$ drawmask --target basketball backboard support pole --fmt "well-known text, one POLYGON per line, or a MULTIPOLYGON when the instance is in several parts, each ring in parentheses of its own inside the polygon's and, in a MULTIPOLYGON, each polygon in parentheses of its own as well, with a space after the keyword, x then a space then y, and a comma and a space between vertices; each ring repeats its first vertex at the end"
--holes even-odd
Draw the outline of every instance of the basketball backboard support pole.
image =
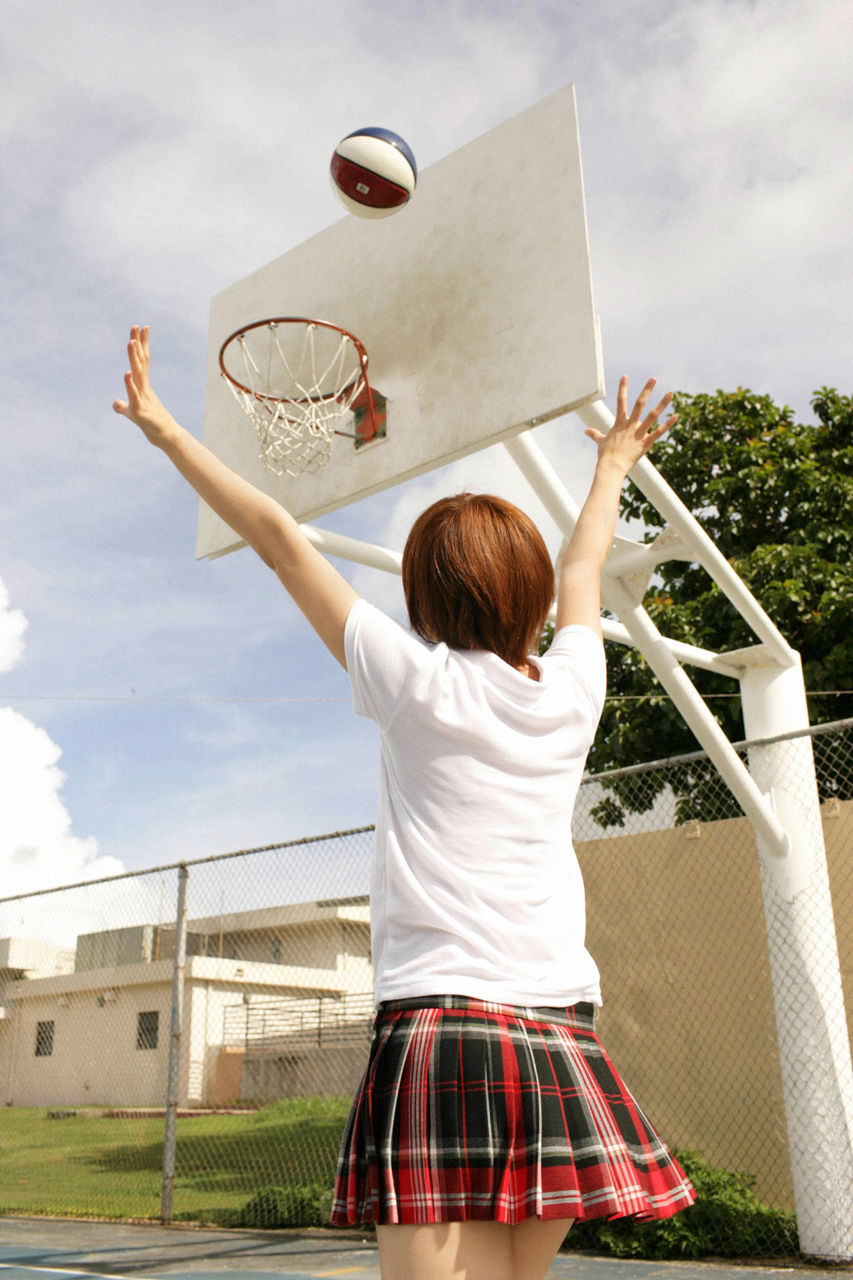
MULTIPOLYGON (((853 1071, 811 741, 809 736, 750 747, 748 770, 682 668, 672 643, 662 637, 640 602, 652 570, 672 555, 702 564, 759 638, 758 645, 727 654, 701 656, 700 666, 739 678, 746 738, 759 740, 809 729, 802 664, 758 602, 647 458, 629 476, 669 522, 652 551, 618 538, 602 578, 602 602, 621 619, 626 635, 610 635, 639 649, 755 827, 758 844, 791 1163, 801 1247, 804 1253, 831 1260, 853 1259, 853 1071), (638 591, 637 576, 646 574, 638 591)), ((569 536, 578 516, 577 506, 529 434, 507 442, 505 446, 560 529, 569 536)), ((607 431, 615 419, 602 403, 578 410, 583 423, 607 431)))
MULTIPOLYGON (((204 440, 232 467, 288 508, 320 551, 397 574, 402 569, 400 553, 318 528, 312 522, 323 514, 500 441, 567 538, 574 526, 579 508, 534 441, 529 428, 576 410, 584 423, 608 431, 614 419, 606 408, 599 334, 594 311, 574 93, 569 86, 421 172, 416 198, 394 217, 371 223, 347 217, 220 295, 213 303, 204 440), (370 357, 370 385, 388 400, 388 438, 357 450, 337 440, 329 468, 297 480, 272 477, 259 463, 251 433, 234 420, 234 402, 219 376, 218 347, 227 335, 251 320, 284 314, 310 316, 342 325, 364 342, 370 357)), ((616 538, 602 578, 603 603, 619 620, 603 620, 605 637, 639 649, 757 830, 800 1243, 804 1253, 833 1260, 853 1259, 853 1078, 810 738, 750 747, 747 769, 683 669, 692 664, 739 680, 747 738, 760 739, 809 727, 799 658, 705 532, 647 459, 631 472, 631 478, 663 515, 667 526, 652 545, 616 538), (676 557, 702 565, 756 634, 755 646, 717 654, 661 636, 642 604, 649 578, 659 564, 676 557)), ((243 544, 201 504, 197 554, 216 557, 243 544)))

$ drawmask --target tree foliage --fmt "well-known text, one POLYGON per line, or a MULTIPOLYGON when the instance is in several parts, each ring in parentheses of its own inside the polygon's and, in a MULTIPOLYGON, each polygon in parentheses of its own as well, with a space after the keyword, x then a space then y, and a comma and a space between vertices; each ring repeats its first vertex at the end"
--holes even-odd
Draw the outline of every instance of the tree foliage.
MULTIPOLYGON (((820 697, 822 691, 853 690, 853 642, 850 635, 853 589, 853 399, 824 387, 812 399, 816 423, 797 423, 790 408, 777 406, 770 397, 740 390, 675 397, 679 421, 671 434, 657 446, 652 460, 772 618, 789 644, 801 654, 812 724, 853 715, 853 695, 820 697)), ((592 773, 695 750, 698 744, 637 651, 607 643, 609 697, 588 763, 592 773)), ((646 593, 644 605, 663 635, 720 652, 758 643, 755 636, 709 576, 695 564, 670 560, 659 567, 646 593)), ((736 685, 730 680, 695 668, 690 674, 729 738, 745 736, 736 685)), ((633 485, 623 492, 622 515, 645 525, 643 541, 651 541, 665 524, 663 518, 633 485)), ((681 789, 681 816, 701 816, 704 806, 687 769, 681 789)), ((599 816, 602 823, 618 822, 627 796, 617 787, 599 816)))

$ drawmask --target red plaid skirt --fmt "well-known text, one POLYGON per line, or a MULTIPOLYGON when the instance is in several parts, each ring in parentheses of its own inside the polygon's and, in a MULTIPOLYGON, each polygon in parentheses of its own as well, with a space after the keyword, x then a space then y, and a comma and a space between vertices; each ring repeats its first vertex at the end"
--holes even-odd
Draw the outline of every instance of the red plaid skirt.
POLYGON ((594 1006, 582 1003, 568 1008, 521 1008, 450 995, 386 1002, 378 1010, 368 1066, 348 1119, 341 1149, 331 1219, 333 1225, 352 1226, 366 1222, 416 1224, 490 1219, 514 1225, 527 1217, 579 1219, 632 1216, 642 1220, 665 1219, 695 1201, 693 1187, 625 1087, 594 1033, 594 1006))

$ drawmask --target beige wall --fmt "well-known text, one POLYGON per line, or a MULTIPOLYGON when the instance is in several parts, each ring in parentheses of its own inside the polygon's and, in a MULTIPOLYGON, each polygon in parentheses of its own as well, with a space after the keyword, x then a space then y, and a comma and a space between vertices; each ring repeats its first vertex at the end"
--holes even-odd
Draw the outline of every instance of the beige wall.
POLYGON ((853 802, 830 801, 823 806, 824 828, 831 889, 848 1025, 853 1041, 853 802))
MULTIPOLYGON (((577 846, 587 891, 588 945, 601 970, 604 1006, 597 1025, 603 1043, 645 1112, 671 1145, 697 1150, 715 1164, 756 1174, 759 1194, 772 1203, 793 1208, 772 995, 755 837, 746 818, 586 842, 577 846)), ((849 1018, 853 1010, 853 803, 831 803, 822 809, 849 1018)))
POLYGON ((16 937, 0 938, 0 975, 27 976, 31 977, 46 976, 71 972, 74 966, 74 950, 35 939, 16 937))
POLYGON ((170 985, 164 982, 149 986, 114 988, 114 998, 102 1003, 104 992, 78 991, 62 996, 46 995, 15 1002, 5 1070, 6 1100, 15 1106, 152 1106, 165 1096, 169 1027, 170 985), (137 1013, 156 1010, 159 1014, 158 1048, 137 1050, 137 1013), (37 1022, 54 1022, 53 1050, 50 1056, 35 1057, 37 1022))

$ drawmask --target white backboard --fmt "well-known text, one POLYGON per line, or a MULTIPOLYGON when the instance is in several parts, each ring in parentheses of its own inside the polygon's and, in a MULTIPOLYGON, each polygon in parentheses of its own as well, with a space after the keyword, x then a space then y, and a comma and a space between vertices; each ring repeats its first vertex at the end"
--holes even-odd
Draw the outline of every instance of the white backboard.
MULTIPOLYGON (((412 201, 393 217, 368 221, 349 215, 217 296, 212 304, 204 434, 205 443, 236 470, 283 504, 299 521, 312 519, 602 397, 604 391, 598 331, 593 301, 574 92, 570 85, 422 171, 412 201), (295 314, 335 322, 355 334, 368 348, 370 385, 388 399, 387 437, 357 449, 351 439, 335 438, 330 462, 314 474, 278 477, 263 468, 254 431, 220 374, 218 356, 222 342, 237 328, 254 320, 295 314)), ((241 545, 237 536, 202 503, 199 517, 198 556, 217 555, 241 545)))

